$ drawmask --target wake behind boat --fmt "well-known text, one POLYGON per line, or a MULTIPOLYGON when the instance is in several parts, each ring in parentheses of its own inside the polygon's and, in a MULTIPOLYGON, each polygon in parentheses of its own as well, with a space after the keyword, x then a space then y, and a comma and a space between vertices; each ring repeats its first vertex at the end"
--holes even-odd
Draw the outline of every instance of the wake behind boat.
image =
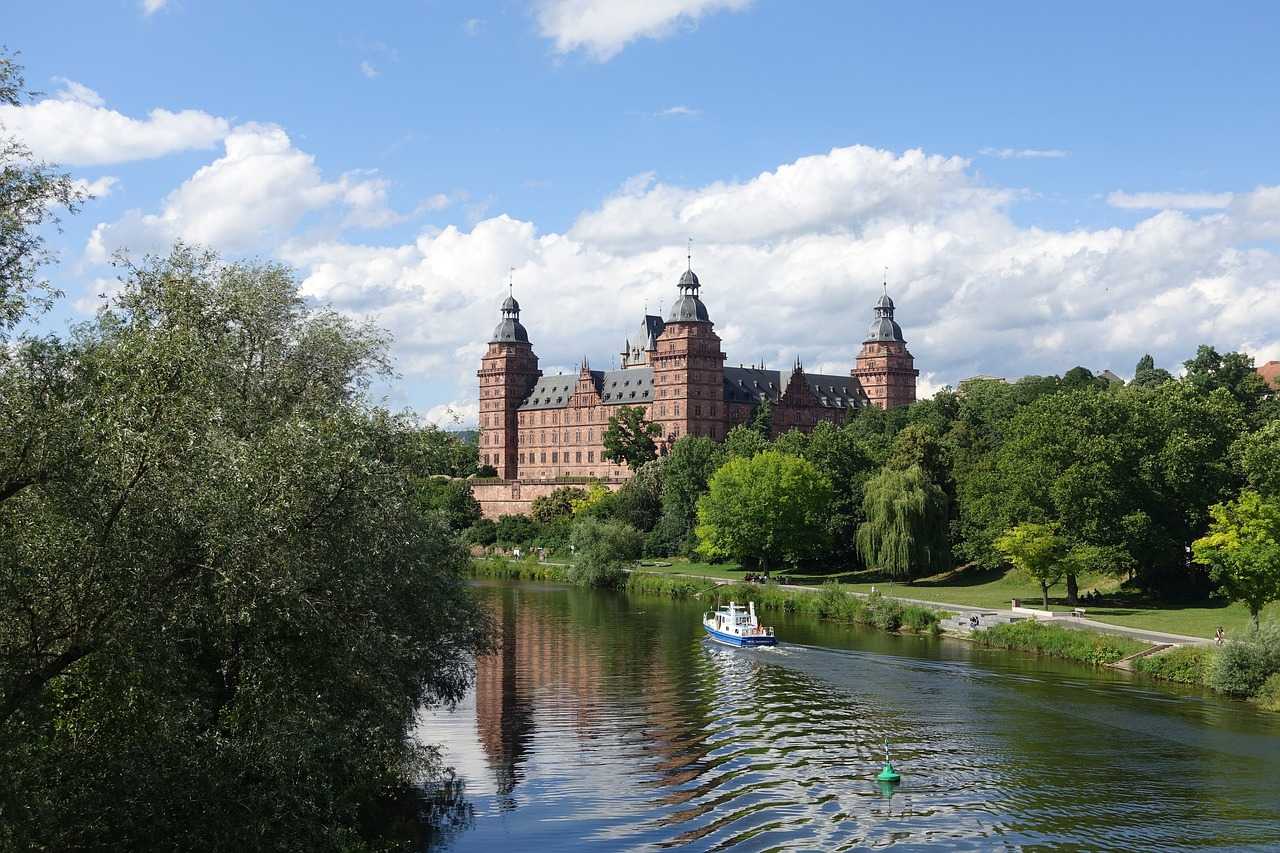
POLYGON ((732 600, 729 604, 704 614, 703 625, 706 632, 712 640, 728 645, 740 647, 775 646, 777 641, 772 627, 761 626, 758 622, 753 601, 745 607, 736 605, 732 600))

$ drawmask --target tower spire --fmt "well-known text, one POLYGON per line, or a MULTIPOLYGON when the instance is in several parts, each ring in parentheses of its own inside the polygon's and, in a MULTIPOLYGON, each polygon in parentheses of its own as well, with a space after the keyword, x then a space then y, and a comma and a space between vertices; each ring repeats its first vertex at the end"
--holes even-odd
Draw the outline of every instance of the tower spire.
POLYGON ((692 237, 687 237, 687 267, 688 271, 692 271, 691 261, 692 241, 692 237))

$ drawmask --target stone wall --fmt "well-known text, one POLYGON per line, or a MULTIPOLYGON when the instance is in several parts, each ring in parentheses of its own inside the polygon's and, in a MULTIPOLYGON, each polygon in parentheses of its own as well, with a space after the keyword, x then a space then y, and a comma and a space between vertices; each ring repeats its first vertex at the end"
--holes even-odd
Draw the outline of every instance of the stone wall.
MULTIPOLYGON (((505 515, 528 514, 535 498, 548 495, 556 489, 565 486, 588 489, 589 483, 570 483, 552 480, 492 480, 472 483, 473 495, 479 503, 485 518, 496 519, 505 515)), ((619 490, 626 480, 622 479, 598 481, 603 485, 613 491, 619 490)))

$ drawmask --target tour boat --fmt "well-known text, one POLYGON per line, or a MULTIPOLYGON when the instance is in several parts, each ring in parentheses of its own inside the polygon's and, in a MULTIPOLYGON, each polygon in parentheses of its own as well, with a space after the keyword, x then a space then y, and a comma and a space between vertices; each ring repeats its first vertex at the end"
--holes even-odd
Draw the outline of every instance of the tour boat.
POLYGON ((728 605, 704 614, 703 624, 706 632, 712 640, 728 645, 740 647, 773 646, 777 643, 773 628, 759 625, 753 602, 744 607, 736 605, 732 600, 728 605))

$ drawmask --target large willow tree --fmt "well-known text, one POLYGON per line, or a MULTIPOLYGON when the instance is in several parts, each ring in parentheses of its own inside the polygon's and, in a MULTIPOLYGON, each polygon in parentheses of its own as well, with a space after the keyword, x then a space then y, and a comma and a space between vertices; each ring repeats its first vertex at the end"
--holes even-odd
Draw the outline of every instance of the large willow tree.
POLYGON ((868 566, 879 569, 889 576, 906 579, 949 567, 951 557, 947 534, 947 499, 943 490, 929 479, 917 464, 905 469, 886 468, 867 482, 864 491, 863 510, 867 520, 859 527, 857 535, 858 551, 868 566))
POLYGON ((21 339, 0 350, 0 850, 365 850, 395 821, 379 811, 421 779, 431 759, 412 739, 416 708, 462 697, 484 638, 485 621, 461 572, 469 557, 438 512, 423 512, 413 485, 421 470, 421 430, 368 404, 362 389, 386 367, 384 336, 334 314, 305 307, 290 272, 272 264, 224 264, 215 257, 180 247, 169 256, 127 271, 111 303, 69 339, 21 339))

